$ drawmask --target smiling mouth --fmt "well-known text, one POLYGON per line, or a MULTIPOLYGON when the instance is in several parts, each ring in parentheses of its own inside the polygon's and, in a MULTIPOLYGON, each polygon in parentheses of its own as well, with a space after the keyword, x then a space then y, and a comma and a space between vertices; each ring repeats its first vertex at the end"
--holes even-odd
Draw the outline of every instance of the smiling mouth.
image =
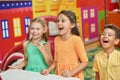
POLYGON ((108 43, 110 41, 103 41, 104 43, 108 43))
POLYGON ((59 28, 59 30, 62 30, 64 28, 59 28))

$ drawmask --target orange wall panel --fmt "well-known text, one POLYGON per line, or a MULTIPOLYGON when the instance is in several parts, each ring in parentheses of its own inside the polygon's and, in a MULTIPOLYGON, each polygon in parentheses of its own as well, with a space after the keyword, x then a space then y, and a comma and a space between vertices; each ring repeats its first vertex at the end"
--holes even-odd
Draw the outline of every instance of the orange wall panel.
MULTIPOLYGON (((120 12, 108 12, 108 23, 111 23, 117 25, 120 29, 120 12)), ((120 46, 120 42, 119 45, 117 46, 120 46)))

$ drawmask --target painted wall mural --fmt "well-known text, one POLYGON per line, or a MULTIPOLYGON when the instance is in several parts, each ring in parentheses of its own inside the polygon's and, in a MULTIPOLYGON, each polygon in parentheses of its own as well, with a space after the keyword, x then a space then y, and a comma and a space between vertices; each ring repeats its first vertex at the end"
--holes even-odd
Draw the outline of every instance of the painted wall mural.
POLYGON ((8 57, 6 56, 10 55, 9 53, 14 47, 15 46, 22 42, 24 39, 25 41, 28 32, 28 28, 30 24, 30 21, 32 17, 32 2, 30 1, 17 1, 19 2, 15 1, 3 1, 1 2, 0 3, 0 7, 1 5, 0 10, 0 35, 1 33, 0 38, 0 45, 1 43, 0 50, 2 58, 1 56, 1 62, 5 62, 3 61, 8 57))
MULTIPOLYGON (((66 9, 71 10, 75 12, 77 17, 77 21, 79 28, 80 33, 85 45, 89 45, 91 43, 99 40, 99 35, 101 32, 106 21, 107 17, 106 18, 107 12, 108 12, 113 10, 117 8, 119 8, 117 0, 101 0, 103 1, 97 0, 8 0, 4 1, 1 0, 0 3, 0 35, 0 45, 1 43, 0 50, 0 69, 3 70, 7 69, 7 65, 16 60, 19 58, 23 57, 23 53, 22 42, 28 38, 28 29, 30 24, 30 20, 35 17, 41 17, 41 16, 47 19, 48 21, 48 27, 50 27, 50 30, 54 30, 54 28, 52 27, 51 29, 51 25, 54 26, 55 28, 55 20, 57 16, 57 15, 61 10, 66 9)), ((55 32, 48 36, 51 43, 53 49, 53 41, 55 36, 50 36, 58 32, 53 31, 55 32)))

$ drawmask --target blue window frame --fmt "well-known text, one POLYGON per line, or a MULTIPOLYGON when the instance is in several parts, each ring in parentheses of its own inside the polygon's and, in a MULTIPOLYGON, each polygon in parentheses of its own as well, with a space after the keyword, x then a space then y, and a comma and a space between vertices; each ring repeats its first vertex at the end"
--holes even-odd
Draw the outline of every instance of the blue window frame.
POLYGON ((9 32, 8 20, 3 20, 1 21, 2 25, 2 35, 3 39, 9 38, 10 37, 9 32))
POLYGON ((25 25, 24 23, 25 27, 25 34, 28 34, 28 29, 30 25, 30 18, 29 17, 25 17, 24 20, 25 25))

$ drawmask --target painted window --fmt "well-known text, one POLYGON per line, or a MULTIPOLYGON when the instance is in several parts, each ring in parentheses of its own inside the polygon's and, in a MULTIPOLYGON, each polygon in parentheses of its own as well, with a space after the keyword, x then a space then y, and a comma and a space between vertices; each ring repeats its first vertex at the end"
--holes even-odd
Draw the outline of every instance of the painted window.
POLYGON ((55 22, 51 21, 49 21, 48 25, 49 31, 49 35, 52 36, 58 35, 58 29, 55 22))
POLYGON ((37 1, 42 2, 44 0, 39 0, 37 1))
POLYGON ((95 17, 95 10, 94 9, 90 9, 90 17, 93 18, 95 17))
POLYGON ((111 0, 111 3, 115 3, 119 1, 117 0, 111 0))
POLYGON ((9 38, 9 29, 8 24, 8 20, 2 20, 2 36, 5 40, 5 38, 9 38))
POLYGON ((59 0, 53 0, 55 2, 59 0))
POLYGON ((20 18, 13 18, 13 24, 14 32, 14 36, 17 37, 21 36, 21 27, 20 22, 20 18))
POLYGON ((75 0, 68 0, 69 2, 73 2, 75 0))
POLYGON ((29 17, 25 17, 24 21, 25 25, 25 33, 28 34, 28 29, 30 25, 30 18, 29 17))
POLYGON ((91 32, 94 33, 95 31, 95 23, 93 23, 89 26, 91 27, 91 32))
POLYGON ((83 10, 83 19, 88 19, 88 10, 83 10))

